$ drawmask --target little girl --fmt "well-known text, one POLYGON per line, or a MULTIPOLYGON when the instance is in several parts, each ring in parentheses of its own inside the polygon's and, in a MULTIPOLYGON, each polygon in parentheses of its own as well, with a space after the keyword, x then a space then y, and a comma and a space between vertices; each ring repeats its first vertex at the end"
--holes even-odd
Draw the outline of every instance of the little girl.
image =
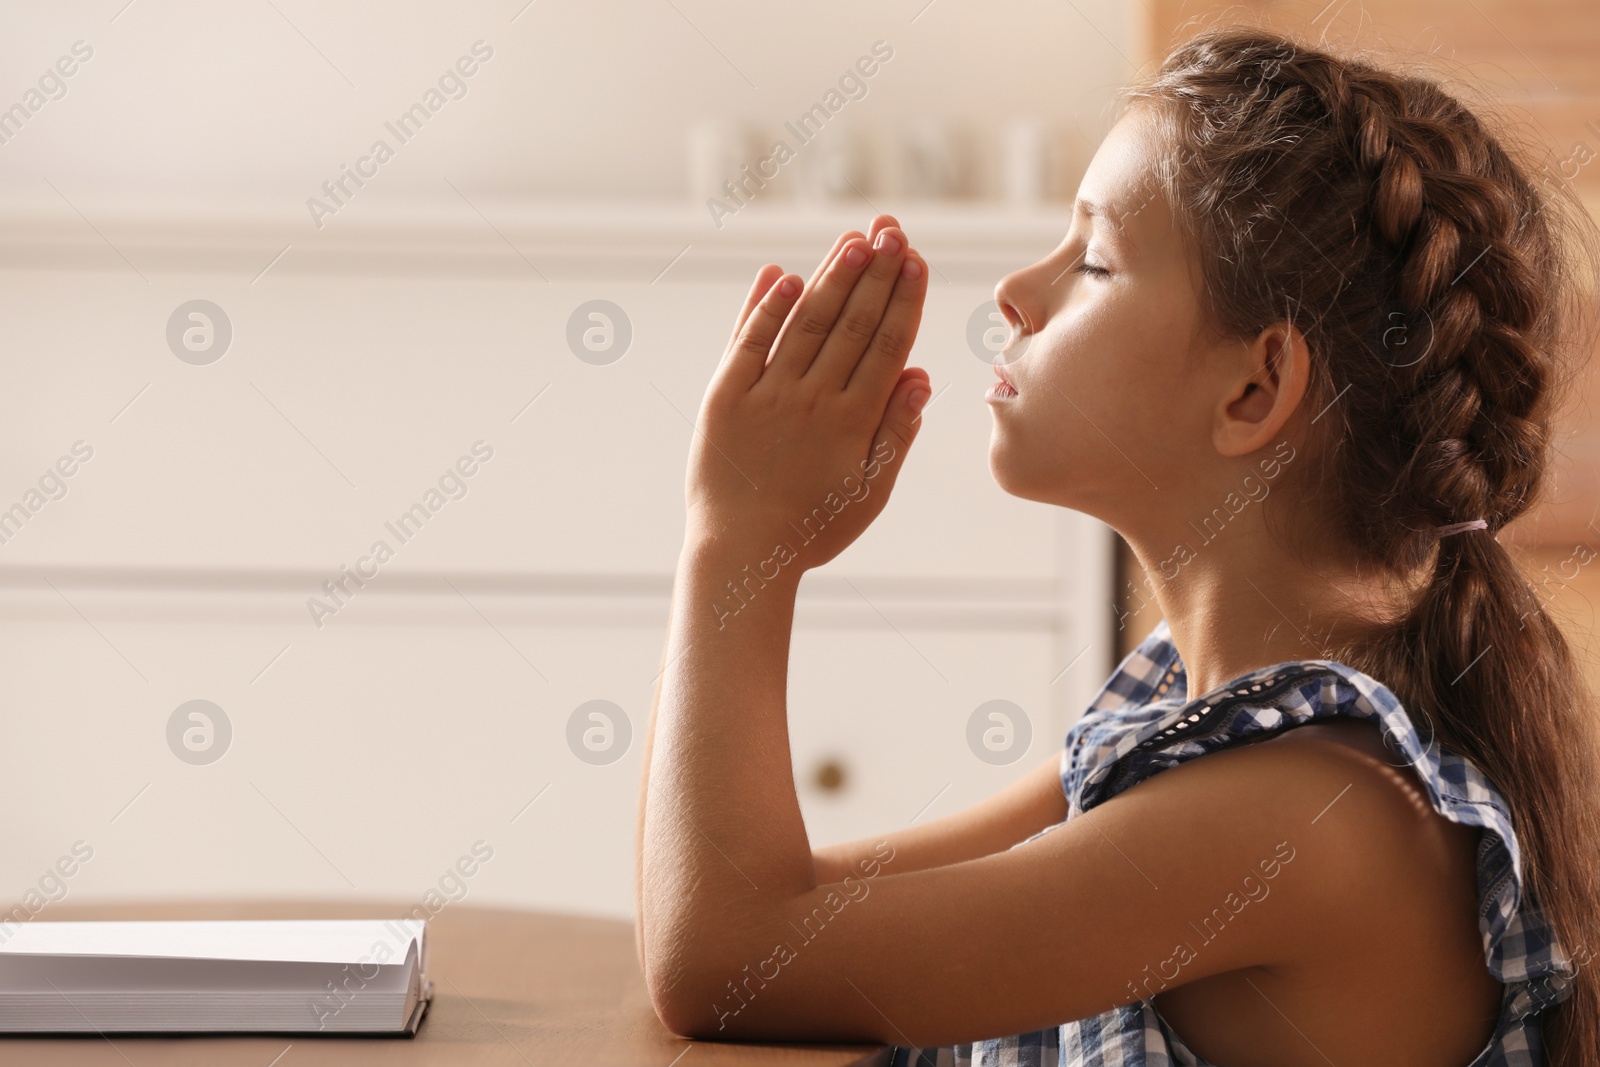
POLYGON ((878 1041, 908 1064, 1508 1067, 1600 1065, 1600 985, 1588 963, 1600 935, 1600 806, 1595 715, 1567 644, 1495 534, 1532 505, 1547 471, 1551 413, 1574 341, 1591 234, 1569 189, 1520 165, 1473 113, 1433 84, 1252 28, 1220 28, 1191 39, 1138 87, 1082 178, 1071 229, 1054 253, 1000 281, 995 298, 1014 329, 992 390, 991 473, 1011 494, 1092 514, 1120 532, 1149 572, 1163 618, 1121 663, 1055 755, 1012 787, 962 813, 864 841, 812 849, 800 815, 787 740, 785 668, 799 576, 839 554, 881 511, 917 432, 929 376, 908 366, 928 273, 892 216, 843 236, 807 284, 770 266, 760 271, 700 410, 687 479, 688 517, 640 801, 639 950, 649 990, 665 1026, 696 1038, 878 1041), (833 498, 853 501, 811 538, 794 525, 833 498), (1197 545, 1191 524, 1220 513, 1225 528, 1197 545), (722 609, 730 581, 743 590, 737 615, 722 609))

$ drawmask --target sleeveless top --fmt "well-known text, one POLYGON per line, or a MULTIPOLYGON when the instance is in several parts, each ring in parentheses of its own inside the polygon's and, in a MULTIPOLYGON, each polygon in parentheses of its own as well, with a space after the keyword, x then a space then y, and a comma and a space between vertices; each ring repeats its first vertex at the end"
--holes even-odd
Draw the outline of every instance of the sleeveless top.
MULTIPOLYGON (((1255 671, 1192 700, 1187 697, 1184 670, 1164 618, 1118 666, 1080 720, 1069 729, 1061 759, 1061 780, 1069 805, 1067 821, 1150 776, 1219 749, 1336 715, 1367 719, 1382 726, 1385 744, 1414 769, 1434 810, 1454 822, 1482 828, 1476 858, 1479 922, 1487 968, 1505 987, 1496 1030, 1486 1045, 1465 1067, 1539 1067, 1543 1064, 1540 1011, 1569 997, 1575 968, 1524 886, 1521 857, 1506 800, 1476 765, 1421 735, 1393 692, 1353 667, 1327 660, 1292 661, 1255 671)), ((1160 1016, 1152 999, 1143 999, 1101 1014, 1035 1032, 934 1048, 892 1048, 890 1067, 1215 1067, 1198 1057, 1160 1016)), ((1032 834, 1028 842, 1062 824, 1032 834)))

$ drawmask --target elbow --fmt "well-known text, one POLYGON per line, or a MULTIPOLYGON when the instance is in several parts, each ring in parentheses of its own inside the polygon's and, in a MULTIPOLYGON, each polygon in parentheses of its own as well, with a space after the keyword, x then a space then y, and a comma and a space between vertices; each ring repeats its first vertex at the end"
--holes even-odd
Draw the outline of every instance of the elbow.
POLYGON ((655 1012, 662 1025, 675 1034, 689 1039, 726 1040, 756 1036, 752 1014, 742 1012, 746 1000, 737 994, 742 964, 751 957, 749 946, 754 943, 748 925, 726 907, 716 921, 696 921, 684 914, 653 916, 643 925, 641 941, 646 989, 655 1012))
POLYGON ((652 1005, 663 1026, 674 1034, 688 1039, 713 1040, 732 1036, 726 1028, 731 1013, 718 1010, 707 969, 684 965, 667 966, 656 964, 646 969, 646 985, 652 1005))
POLYGON ((664 936, 660 927, 652 926, 643 942, 645 982, 652 1006, 662 1024, 673 1033, 686 1038, 715 1040, 734 1037, 732 1023, 741 1002, 730 999, 730 979, 738 974, 725 966, 730 957, 720 949, 732 950, 731 946, 713 943, 711 934, 704 930, 679 930, 676 936, 664 936))

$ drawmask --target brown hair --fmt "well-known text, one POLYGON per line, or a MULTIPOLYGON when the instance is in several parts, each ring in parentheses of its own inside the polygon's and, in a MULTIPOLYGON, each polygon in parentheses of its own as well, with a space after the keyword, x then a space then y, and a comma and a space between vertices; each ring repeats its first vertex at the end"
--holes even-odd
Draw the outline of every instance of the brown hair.
POLYGON ((1569 1000, 1541 1015, 1549 1063, 1565 1067, 1600 1066, 1600 982, 1584 962, 1600 944, 1600 751, 1594 705, 1566 640, 1495 533, 1533 504, 1548 473, 1553 409, 1573 380, 1574 352, 1592 341, 1582 313, 1595 263, 1593 225, 1576 197, 1552 172, 1538 184, 1507 149, 1511 142, 1432 80, 1386 69, 1251 26, 1207 29, 1172 51, 1154 75, 1124 91, 1123 100, 1151 105, 1169 155, 1153 176, 1188 244, 1199 255, 1202 305, 1219 337, 1253 338, 1266 325, 1287 320, 1299 329, 1310 351, 1311 381, 1306 398, 1312 456, 1298 485, 1357 565, 1411 590, 1409 610, 1328 645, 1326 655, 1382 679, 1442 745, 1472 761, 1499 788, 1512 808, 1527 888, 1577 967, 1569 1000), (1481 517, 1489 527, 1438 539, 1434 527, 1481 517))

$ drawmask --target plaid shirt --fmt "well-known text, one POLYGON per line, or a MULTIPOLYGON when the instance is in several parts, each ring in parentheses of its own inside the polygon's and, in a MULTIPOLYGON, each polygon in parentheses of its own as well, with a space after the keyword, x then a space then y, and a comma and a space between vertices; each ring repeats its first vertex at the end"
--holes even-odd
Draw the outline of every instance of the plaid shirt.
MULTIPOLYGON (((1252 672, 1191 701, 1187 696, 1182 665, 1164 618, 1108 679, 1084 716, 1069 730, 1060 762, 1069 819, 1155 774, 1221 748, 1318 719, 1350 715, 1380 723, 1387 743, 1415 769, 1433 808, 1453 822, 1482 827, 1476 863, 1480 926, 1488 969, 1505 987, 1498 1025, 1490 1041, 1466 1067, 1538 1067, 1543 1063, 1539 1010, 1568 998, 1574 968, 1523 885, 1522 863, 1506 800, 1476 766, 1420 735, 1395 695, 1373 678, 1346 665, 1321 659, 1287 662, 1252 672)), ((1157 1012, 1152 999, 1143 999, 1096 1016, 1029 1033, 928 1049, 894 1048, 890 1067, 1211 1067, 1193 1053, 1157 1012)))

